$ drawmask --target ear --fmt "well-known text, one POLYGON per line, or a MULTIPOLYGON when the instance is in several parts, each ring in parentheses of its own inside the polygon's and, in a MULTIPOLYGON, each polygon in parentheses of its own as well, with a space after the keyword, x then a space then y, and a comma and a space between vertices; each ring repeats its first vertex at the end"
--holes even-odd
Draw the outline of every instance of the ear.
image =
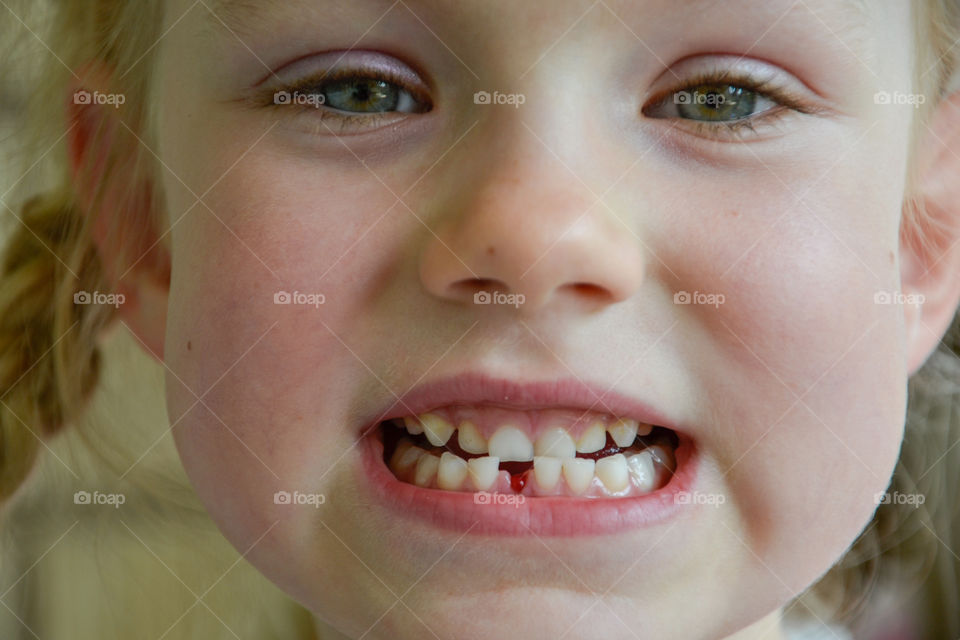
POLYGON ((913 207, 905 207, 900 233, 901 289, 908 303, 904 306, 907 342, 907 362, 909 375, 917 371, 936 348, 954 318, 960 298, 960 91, 941 101, 935 108, 928 126, 920 131, 921 144, 917 148, 917 182, 913 207), (910 300, 923 301, 918 304, 909 304, 910 300))
MULTIPOLYGON (((111 91, 110 71, 92 63, 82 70, 79 78, 70 85, 66 99, 67 122, 71 125, 66 141, 74 193, 85 215, 90 215, 89 226, 103 269, 106 284, 113 289, 107 293, 124 294, 123 303, 117 308, 117 314, 151 355, 162 361, 170 277, 170 251, 156 226, 157 216, 153 210, 152 185, 135 173, 136 153, 146 151, 137 148, 140 142, 123 123, 125 95, 111 91)), ((126 123, 135 130, 135 123, 126 123)))

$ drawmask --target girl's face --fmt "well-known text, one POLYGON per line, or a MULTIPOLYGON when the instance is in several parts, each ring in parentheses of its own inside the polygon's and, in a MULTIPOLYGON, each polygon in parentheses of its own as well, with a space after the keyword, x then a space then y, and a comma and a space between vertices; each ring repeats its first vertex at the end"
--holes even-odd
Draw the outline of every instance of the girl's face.
POLYGON ((902 434, 907 369, 902 306, 882 303, 899 289, 898 234, 911 118, 912 20, 906 2, 634 2, 384 1, 173 2, 166 13, 155 95, 174 257, 165 348, 170 419, 185 468, 223 533, 264 573, 345 636, 379 638, 715 638, 736 633, 781 608, 831 567, 867 523, 894 467, 902 434), (384 463, 403 427, 382 420, 426 415, 427 432, 438 441, 454 426, 449 448, 500 457, 464 466, 447 456, 435 479, 431 461, 401 471, 384 463), (594 423, 610 429, 631 463, 590 461, 594 423), (633 420, 661 427, 631 445, 633 420), (562 462, 580 437, 581 461, 562 462), (474 498, 473 489, 487 485, 499 496, 474 498))

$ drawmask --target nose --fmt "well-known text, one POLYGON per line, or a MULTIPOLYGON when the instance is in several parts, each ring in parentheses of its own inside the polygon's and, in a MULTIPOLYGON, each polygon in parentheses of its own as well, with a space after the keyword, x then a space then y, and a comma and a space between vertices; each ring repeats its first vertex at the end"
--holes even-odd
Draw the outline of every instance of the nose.
POLYGON ((472 185, 473 191, 450 197, 443 206, 453 208, 437 215, 443 220, 422 253, 419 268, 421 283, 434 297, 463 304, 488 303, 506 299, 524 313, 562 304, 594 309, 626 300, 639 290, 643 277, 643 255, 639 238, 603 203, 573 177, 556 170, 516 171, 509 175, 492 175, 485 183, 472 185))

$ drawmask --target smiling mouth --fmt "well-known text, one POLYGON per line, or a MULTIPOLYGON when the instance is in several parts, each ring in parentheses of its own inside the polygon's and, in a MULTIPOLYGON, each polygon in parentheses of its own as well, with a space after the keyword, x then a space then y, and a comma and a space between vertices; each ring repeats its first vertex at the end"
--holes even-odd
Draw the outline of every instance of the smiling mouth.
POLYGON ((428 412, 382 421, 378 427, 378 436, 383 444, 383 461, 395 477, 402 482, 423 488, 454 492, 488 492, 520 494, 530 497, 558 496, 602 499, 635 497, 652 493, 668 484, 677 468, 678 435, 669 428, 604 413, 574 409, 519 410, 486 405, 459 405, 436 408, 428 412))

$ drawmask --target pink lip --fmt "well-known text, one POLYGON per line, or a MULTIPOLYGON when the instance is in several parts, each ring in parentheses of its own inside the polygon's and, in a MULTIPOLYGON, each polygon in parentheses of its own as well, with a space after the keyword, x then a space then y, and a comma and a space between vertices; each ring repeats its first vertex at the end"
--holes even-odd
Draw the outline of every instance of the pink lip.
MULTIPOLYGON (((383 462, 383 446, 377 430, 361 440, 360 486, 368 486, 379 503, 402 518, 412 518, 443 529, 474 534, 513 536, 581 536, 611 534, 655 525, 666 521, 689 506, 676 500, 678 493, 691 491, 696 478, 698 457, 694 443, 687 435, 678 431, 679 445, 676 451, 677 470, 666 486, 647 495, 631 498, 592 499, 563 497, 527 498, 520 504, 477 504, 474 493, 425 489, 398 480, 383 462)), ((578 381, 564 380, 523 384, 476 374, 466 374, 423 386, 404 396, 384 412, 366 431, 383 420, 429 411, 440 406, 460 404, 490 404, 527 410, 551 408, 592 408, 670 428, 674 428, 660 413, 641 403, 616 393, 594 389, 578 381)))

